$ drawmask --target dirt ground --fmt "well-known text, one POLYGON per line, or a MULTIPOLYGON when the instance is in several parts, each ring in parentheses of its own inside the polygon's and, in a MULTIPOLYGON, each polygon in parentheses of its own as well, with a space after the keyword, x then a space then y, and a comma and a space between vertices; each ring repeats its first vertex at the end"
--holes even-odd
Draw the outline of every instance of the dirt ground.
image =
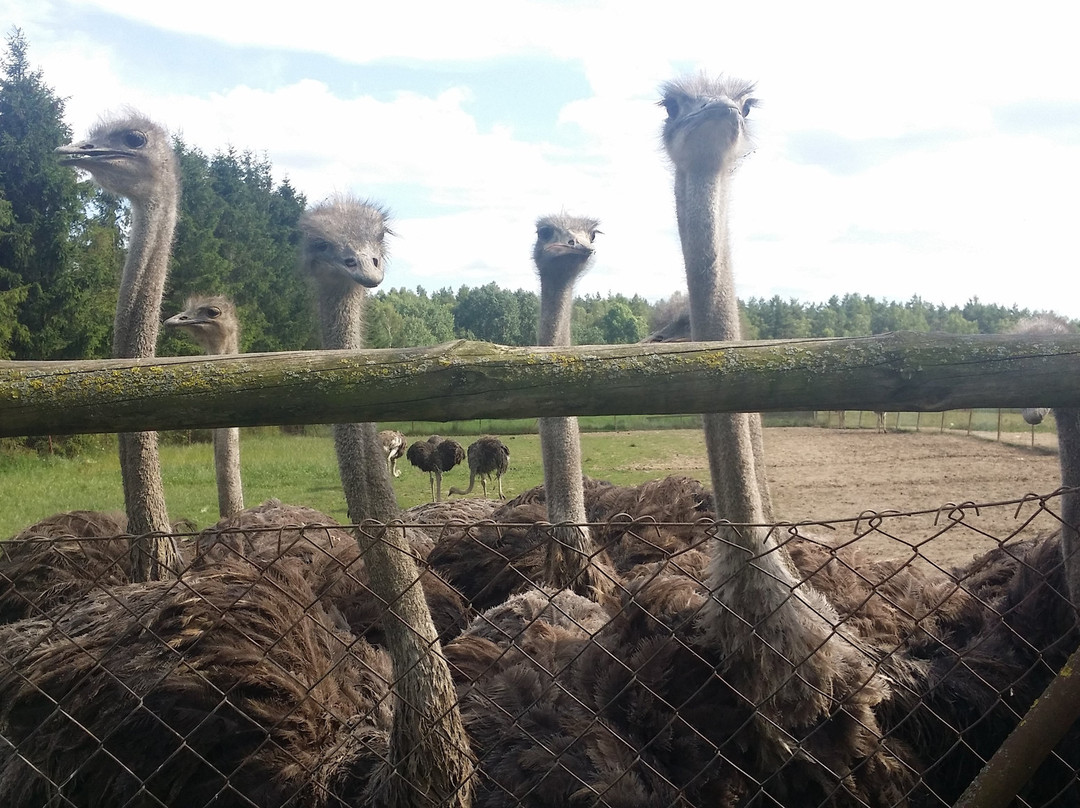
POLYGON ((816 527, 806 531, 838 543, 858 539, 860 547, 884 557, 900 557, 915 552, 941 565, 959 564, 1009 539, 1047 534, 1057 529, 1058 497, 1048 500, 1043 508, 1036 501, 1019 506, 1015 501, 1030 493, 1049 494, 1061 485, 1055 435, 1038 435, 1034 448, 1029 434, 984 435, 932 431, 879 434, 870 429, 770 428, 764 432, 769 475, 777 518, 794 522, 830 520, 835 530, 816 527), (884 516, 879 520, 856 518, 865 511, 910 513, 929 511, 917 516, 884 516), (982 507, 952 508, 963 503, 975 503, 982 507))

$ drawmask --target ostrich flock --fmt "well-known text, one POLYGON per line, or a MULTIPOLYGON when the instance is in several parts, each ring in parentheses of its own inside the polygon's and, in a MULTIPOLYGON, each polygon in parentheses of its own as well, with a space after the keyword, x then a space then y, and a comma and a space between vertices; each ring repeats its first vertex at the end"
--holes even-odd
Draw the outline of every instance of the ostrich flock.
MULTIPOLYGON (((73 511, 48 517, 5 543, 0 561, 0 805, 30 806, 951 806, 1077 645, 1079 494, 1064 488, 1059 533, 1005 545, 954 570, 874 557, 775 528, 758 414, 709 414, 703 420, 712 486, 678 476, 622 487, 584 477, 576 418, 539 419, 544 484, 503 502, 509 449, 489 435, 468 447, 437 436, 412 443, 371 423, 337 424, 332 432, 351 526, 311 509, 274 500, 244 508, 236 429, 213 433, 221 521, 195 536, 178 539, 168 521, 154 433, 119 437, 126 514, 73 511), (402 455, 431 476, 432 502, 402 512, 391 487, 402 455), (484 496, 443 500, 441 475, 467 458, 470 495, 479 477, 484 496), (499 499, 487 498, 493 474, 499 499)), ((729 192, 756 100, 752 82, 694 74, 663 85, 663 144, 674 170, 675 210, 686 267, 689 335, 694 341, 741 339, 726 216, 729 192)), ((116 315, 113 352, 119 357, 153 356, 179 191, 176 161, 163 128, 132 114, 101 123, 84 141, 58 149, 61 160, 132 203, 132 234, 116 315)), ((373 202, 338 196, 307 210, 301 221, 301 271, 315 288, 323 348, 359 349, 366 292, 384 281, 388 213, 373 202)), ((589 268, 599 231, 596 219, 562 213, 538 218, 533 256, 540 282, 539 345, 569 345, 574 282, 589 268)), ((209 354, 238 352, 236 308, 221 297, 196 296, 164 326, 184 330, 209 354)), ((1021 792, 1025 805, 1077 805, 1080 738, 1074 729, 1021 792)), ((1080 410, 1057 410, 1063 486, 1080 485, 1080 410)), ((1026 323, 1032 332, 1055 331, 1060 322, 1026 323)))

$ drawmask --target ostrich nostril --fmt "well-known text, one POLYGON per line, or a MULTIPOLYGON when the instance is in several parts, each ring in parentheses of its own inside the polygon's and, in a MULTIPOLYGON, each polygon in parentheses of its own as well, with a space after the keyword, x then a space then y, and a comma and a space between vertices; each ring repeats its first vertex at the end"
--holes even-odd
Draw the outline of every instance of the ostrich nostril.
POLYGON ((572 237, 568 239, 568 245, 572 247, 576 246, 576 242, 574 238, 573 239, 572 237))
POLYGON ((378 257, 375 257, 371 260, 373 260, 373 264, 375 268, 379 268, 380 261, 378 257))

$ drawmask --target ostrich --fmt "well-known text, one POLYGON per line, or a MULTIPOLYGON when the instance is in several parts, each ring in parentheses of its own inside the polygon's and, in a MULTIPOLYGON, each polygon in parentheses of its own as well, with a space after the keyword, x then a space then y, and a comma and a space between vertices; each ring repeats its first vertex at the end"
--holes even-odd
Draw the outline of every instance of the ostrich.
MULTIPOLYGON (((388 785, 401 805, 412 804, 423 798, 450 805, 468 806, 471 801, 472 758, 456 704, 454 687, 423 592, 415 583, 421 578, 400 531, 385 526, 400 515, 375 424, 361 423, 334 426, 335 445, 350 518, 355 523, 371 520, 382 525, 357 527, 357 543, 370 573, 371 588, 389 607, 384 620, 387 646, 394 665, 396 699, 388 763, 396 778, 388 785)), ((388 212, 374 203, 339 196, 306 212, 301 219, 301 267, 315 286, 324 349, 361 348, 362 314, 367 289, 378 285, 384 277, 388 212)))
MULTIPOLYGON (((239 321, 235 307, 231 301, 221 296, 189 297, 183 311, 164 321, 163 326, 178 329, 186 333, 209 355, 239 354, 239 321)), ((244 509, 240 464, 240 433, 238 427, 226 427, 213 430, 214 458, 218 492, 219 515, 224 518, 244 509)))
MULTIPOLYGON (((582 480, 581 453, 577 419, 572 417, 546 417, 538 419, 544 474, 548 520, 553 523, 552 540, 548 549, 547 576, 549 583, 558 588, 570 587, 580 594, 607 591, 610 587, 609 578, 594 568, 593 557, 595 551, 586 521, 582 480)), ((598 233, 599 222, 594 219, 562 213, 540 217, 537 221, 533 257, 541 287, 538 343, 542 346, 569 346, 571 342, 571 322, 574 283, 587 269, 594 252, 593 243, 598 233)))
POLYGON ((428 473, 433 503, 441 501, 441 484, 442 474, 452 469, 465 459, 465 452, 459 443, 451 439, 446 439, 434 434, 425 441, 417 441, 408 448, 406 456, 410 463, 419 469, 428 473))
MULTIPOLYGON (((881 736, 873 710, 888 694, 888 686, 875 672, 873 655, 838 625, 838 614, 817 589, 801 581, 788 555, 768 529, 768 494, 755 460, 752 423, 745 414, 712 414, 703 417, 717 517, 733 524, 721 524, 708 569, 708 595, 696 620, 704 640, 722 661, 723 675, 737 690, 787 732, 831 723, 836 729, 849 721, 849 755, 860 745, 877 746, 881 736)), ((710 79, 702 74, 665 83, 661 103, 667 112, 662 141, 673 166, 677 220, 685 260, 690 304, 691 337, 695 340, 733 340, 740 336, 726 216, 727 198, 733 169, 747 139, 746 120, 756 103, 753 83, 731 78, 710 79)), ((765 735, 778 749, 787 741, 765 735)))
POLYGON ((504 499, 501 480, 508 468, 509 449, 502 441, 493 436, 482 436, 470 444, 467 450, 467 458, 470 471, 470 480, 467 489, 451 487, 448 494, 466 495, 472 492, 476 479, 480 479, 484 497, 487 498, 487 481, 494 473, 498 486, 498 496, 500 500, 504 499))
MULTIPOLYGON (((140 115, 133 113, 103 121, 90 132, 86 140, 56 149, 62 164, 86 170, 103 189, 128 199, 131 204, 131 231, 114 324, 113 356, 119 358, 154 357, 160 319, 160 310, 179 202, 178 162, 165 129, 140 115)), ((128 525, 131 534, 132 575, 136 582, 168 578, 179 564, 177 549, 167 534, 170 528, 165 505, 156 433, 152 432, 120 433, 118 440, 128 525)))
POLYGON ((395 478, 400 477, 401 473, 397 468, 396 461, 405 455, 406 441, 405 436, 400 431, 392 430, 382 430, 377 434, 386 456, 389 472, 395 478))

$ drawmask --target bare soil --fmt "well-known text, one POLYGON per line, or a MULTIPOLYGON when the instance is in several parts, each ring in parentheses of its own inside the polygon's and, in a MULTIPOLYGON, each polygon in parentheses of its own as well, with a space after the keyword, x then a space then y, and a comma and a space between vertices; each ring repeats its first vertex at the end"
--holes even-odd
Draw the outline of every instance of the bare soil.
POLYGON ((859 546, 881 557, 897 557, 915 553, 943 566, 962 563, 1008 540, 1049 534, 1058 528, 1059 499, 1016 503, 1029 494, 1049 495, 1061 485, 1055 435, 1039 434, 1033 448, 1030 433, 987 435, 929 431, 879 434, 872 430, 805 428, 768 428, 764 431, 768 470, 777 518, 794 522, 829 521, 834 531, 815 527, 806 531, 835 542, 859 541, 859 546))

